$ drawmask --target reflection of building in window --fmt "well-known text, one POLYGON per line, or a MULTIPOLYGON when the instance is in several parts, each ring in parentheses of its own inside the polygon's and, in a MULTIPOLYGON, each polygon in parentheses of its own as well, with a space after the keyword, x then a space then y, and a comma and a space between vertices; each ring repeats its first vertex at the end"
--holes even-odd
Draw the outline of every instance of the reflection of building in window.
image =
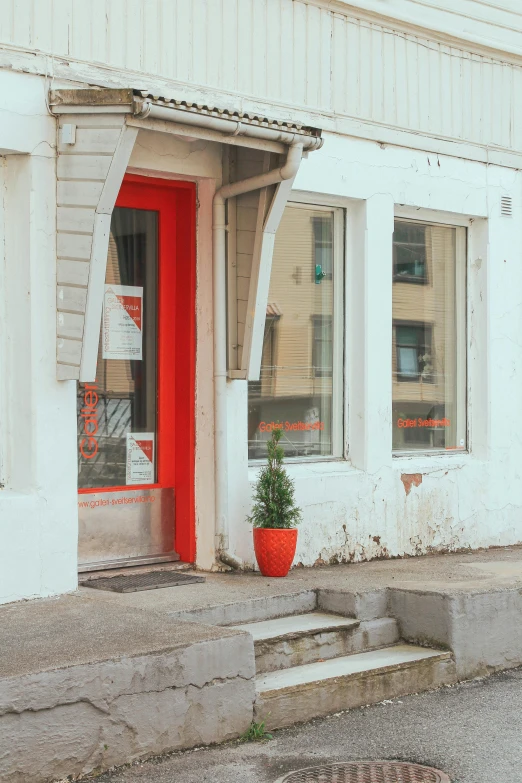
POLYGON ((432 332, 431 327, 425 324, 396 324, 395 329, 395 335, 397 370, 397 381, 420 381, 433 382, 432 332))
POLYGON ((394 230, 393 249, 394 278, 404 282, 419 283, 424 284, 428 282, 427 273, 426 248, 426 226, 412 223, 396 221, 394 230))
POLYGON ((332 279, 333 271, 333 222, 330 215, 325 216, 316 216, 312 217, 312 221, 314 237, 314 268, 312 271, 315 282, 320 282, 321 279, 332 279))
POLYGON ((453 227, 396 220, 393 241, 393 337, 392 350, 393 450, 411 450, 452 449, 465 447, 465 410, 466 388, 465 363, 465 230, 453 227))
POLYGON ((333 238, 334 214, 332 210, 309 207, 288 206, 285 210, 276 238, 271 274, 261 367, 260 380, 249 383, 249 405, 248 430, 250 459, 266 456, 266 443, 274 425, 282 425, 283 433, 281 444, 288 456, 297 457, 330 456, 333 450, 332 444, 334 352, 333 340, 334 310, 333 238), (327 274, 316 284, 315 275, 309 273, 318 263, 327 274))
POLYGON ((312 369, 314 377, 332 377, 333 373, 333 335, 332 316, 312 316, 313 331, 312 354, 312 369))
POLYGON ((259 381, 254 381, 249 384, 249 394, 255 397, 272 396, 274 393, 274 382, 276 374, 276 363, 277 331, 278 323, 281 316, 281 312, 277 304, 273 303, 269 303, 267 308, 264 333, 262 357, 260 376, 259 381))

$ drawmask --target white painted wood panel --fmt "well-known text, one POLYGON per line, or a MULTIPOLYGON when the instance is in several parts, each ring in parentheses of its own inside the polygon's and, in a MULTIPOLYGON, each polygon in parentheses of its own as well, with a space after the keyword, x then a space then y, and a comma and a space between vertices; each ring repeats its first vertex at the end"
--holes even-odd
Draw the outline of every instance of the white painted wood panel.
POLYGON ((84 319, 82 315, 70 313, 59 313, 57 321, 57 336, 60 338, 68 338, 76 340, 81 340, 83 335, 84 319))
POLYGON ((62 311, 76 313, 84 313, 85 311, 87 289, 67 286, 58 286, 57 291, 57 307, 58 311, 62 311))
POLYGON ((65 207, 59 206, 57 209, 57 227, 58 231, 72 232, 70 231, 92 232, 94 226, 95 210, 91 208, 89 209, 85 208, 65 207))
MULTIPOLYGON (((59 144, 57 167, 57 372, 59 379, 94 379, 96 362, 92 355, 97 351, 99 335, 99 320, 111 214, 137 133, 137 128, 127 128, 124 124, 124 115, 94 115, 88 116, 63 114, 60 123, 77 123, 76 143, 72 145, 59 144)), ((121 6, 117 4, 113 8, 121 10, 121 6)))
POLYGON ((62 144, 59 140, 58 147, 59 152, 66 153, 74 150, 75 154, 79 153, 100 154, 112 154, 116 147, 120 133, 120 128, 106 129, 82 127, 78 127, 76 131, 76 139, 73 147, 69 144, 62 144))
POLYGON ((86 181, 82 182, 74 181, 62 181, 57 182, 57 205, 70 206, 96 207, 98 203, 103 187, 103 182, 98 182, 86 181))
POLYGON ((57 283, 60 285, 70 285, 87 287, 89 276, 89 263, 85 261, 80 261, 65 259, 58 259, 57 264, 57 283))
MULTIPOLYGON (((522 150, 522 132, 515 97, 522 67, 522 4, 515 0, 398 0, 392 5, 397 24, 388 21, 382 0, 281 0, 56 0, 1 0, 0 43, 53 54, 71 61, 70 78, 84 79, 85 65, 73 61, 110 66, 135 87, 154 84, 154 77, 172 85, 171 95, 183 97, 183 86, 207 89, 209 101, 240 106, 242 96, 258 101, 262 110, 269 112, 272 103, 278 114, 294 119, 304 112, 319 125, 323 116, 351 119, 512 150, 522 150), (459 46, 443 37, 444 33, 469 38, 470 43, 459 46), (497 56, 479 45, 479 40, 499 49, 497 56), (425 34, 411 26, 412 22, 426 28, 425 34)), ((92 155, 93 178, 104 178, 103 164, 92 155)), ((79 140, 90 120, 79 121, 79 140)), ((93 145, 93 152, 113 152, 93 145)))
POLYGON ((92 241, 92 234, 83 234, 65 233, 58 230, 57 237, 57 258, 63 258, 81 260, 90 260, 92 241))
POLYGON ((57 358, 60 363, 70 364, 76 366, 80 366, 82 345, 81 341, 64 338, 59 338, 57 342, 57 358))
POLYGON ((83 155, 69 154, 58 157, 57 174, 59 179, 78 180, 90 180, 105 181, 111 162, 111 156, 88 155, 83 155))

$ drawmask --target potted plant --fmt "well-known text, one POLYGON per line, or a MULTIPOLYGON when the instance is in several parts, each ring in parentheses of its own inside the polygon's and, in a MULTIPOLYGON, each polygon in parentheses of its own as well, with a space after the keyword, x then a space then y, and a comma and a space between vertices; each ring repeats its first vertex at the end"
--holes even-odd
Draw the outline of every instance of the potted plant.
POLYGON ((288 574, 294 558, 297 540, 297 525, 301 520, 301 511, 295 503, 294 494, 294 484, 283 465, 284 451, 279 444, 282 434, 282 429, 274 429, 267 445, 268 452, 267 463, 261 470, 256 483, 254 491, 252 512, 248 519, 253 525, 254 548, 257 561, 261 572, 264 576, 283 577, 288 574))

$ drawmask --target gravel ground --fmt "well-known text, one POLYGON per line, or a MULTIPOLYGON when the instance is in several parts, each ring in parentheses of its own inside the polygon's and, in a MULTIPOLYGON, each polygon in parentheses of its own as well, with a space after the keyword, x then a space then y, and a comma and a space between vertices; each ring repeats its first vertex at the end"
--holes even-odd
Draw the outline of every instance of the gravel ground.
POLYGON ((397 759, 426 764, 445 771, 454 783, 522 783, 522 669, 516 669, 483 679, 343 713, 296 727, 275 732, 272 741, 251 743, 236 742, 216 747, 176 753, 106 773, 97 779, 98 783, 246 783, 272 783, 287 772, 324 763, 357 759, 397 759))

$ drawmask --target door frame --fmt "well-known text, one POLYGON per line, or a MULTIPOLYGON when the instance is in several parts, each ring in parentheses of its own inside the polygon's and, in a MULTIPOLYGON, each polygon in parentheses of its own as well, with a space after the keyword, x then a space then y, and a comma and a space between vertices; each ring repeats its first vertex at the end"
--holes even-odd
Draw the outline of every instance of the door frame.
MULTIPOLYGON (((196 340, 195 306, 196 302, 196 186, 195 182, 164 179, 133 174, 126 174, 123 181, 114 207, 154 210, 158 212, 158 342, 157 365, 158 370, 157 401, 158 416, 156 428, 158 479, 155 484, 133 485, 132 489, 174 488, 175 510, 173 550, 178 553, 182 561, 192 563, 196 556, 195 515, 195 396, 196 340)), ((128 487, 78 489, 79 495, 95 492, 109 492, 128 487)))

